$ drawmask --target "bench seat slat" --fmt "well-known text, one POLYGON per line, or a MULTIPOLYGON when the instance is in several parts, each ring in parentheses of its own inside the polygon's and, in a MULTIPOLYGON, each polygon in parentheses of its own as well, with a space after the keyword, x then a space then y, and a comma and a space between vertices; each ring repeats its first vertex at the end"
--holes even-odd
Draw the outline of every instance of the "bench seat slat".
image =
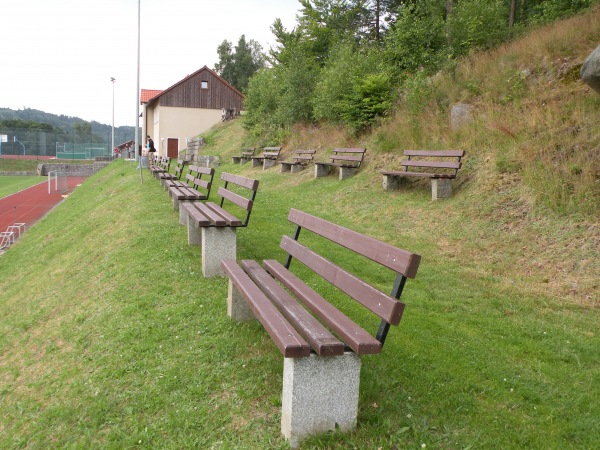
POLYGON ((430 173, 424 172, 402 171, 383 171, 381 172, 383 175, 394 176, 411 176, 431 178, 437 178, 454 179, 457 177, 453 174, 446 174, 430 173))
POLYGON ((225 225, 219 225, 215 223, 216 226, 227 226, 236 227, 243 226, 243 222, 241 220, 218 205, 212 202, 208 202, 203 205, 209 210, 217 216, 221 218, 225 223, 225 225))
POLYGON ((417 272, 421 257, 418 255, 377 240, 336 224, 332 223, 320 218, 292 208, 288 216, 288 220, 296 224, 341 245, 393 270, 409 278, 414 278, 417 272))
POLYGON ((366 354, 375 354, 381 352, 381 343, 332 305, 315 291, 277 261, 273 260, 264 260, 265 268, 312 311, 321 321, 329 326, 353 351, 359 355, 366 354))
POLYGON ((211 226, 212 224, 211 220, 197 207, 204 204, 197 202, 186 202, 182 204, 181 203, 180 208, 184 208, 184 209, 195 223, 196 226, 201 227, 211 226))
POLYGON ((277 307, 284 316, 294 327, 310 344, 317 354, 321 356, 329 356, 342 355, 344 351, 344 345, 334 336, 317 320, 273 278, 255 261, 251 260, 243 260, 240 264, 244 270, 263 292, 277 307))
POLYGON ((362 156, 344 155, 334 155, 329 157, 336 162, 338 160, 343 161, 353 161, 358 162, 362 161, 363 157, 362 156))
POLYGON ((402 166, 413 167, 424 167, 441 168, 456 169, 460 169, 462 165, 460 162, 454 161, 440 161, 418 160, 403 160, 401 163, 402 166))
POLYGON ((310 346, 289 323, 265 295, 235 261, 231 260, 224 260, 220 263, 223 269, 242 296, 247 302, 260 322, 271 337, 282 354, 286 357, 307 357, 310 353, 310 346))
POLYGON ((287 236, 282 236, 281 247, 289 254, 304 264, 333 285, 353 298, 381 318, 393 325, 399 324, 404 308, 403 303, 373 287, 357 277, 287 236))

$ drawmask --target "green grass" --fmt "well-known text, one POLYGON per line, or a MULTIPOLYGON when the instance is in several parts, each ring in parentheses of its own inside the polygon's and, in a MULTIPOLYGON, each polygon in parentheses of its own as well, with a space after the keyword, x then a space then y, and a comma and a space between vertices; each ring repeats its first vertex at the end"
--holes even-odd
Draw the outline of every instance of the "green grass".
MULTIPOLYGON (((145 176, 143 186, 132 167, 119 160, 89 179, 0 258, 0 435, 0 447, 217 448, 287 448, 280 434, 282 357, 259 324, 233 324, 226 315, 227 280, 201 278, 200 249, 188 246, 186 233, 158 181, 145 176)), ((565 300, 559 296, 535 294, 520 279, 508 284, 491 261, 470 261, 447 254, 447 240, 458 244, 474 227, 448 213, 464 201, 465 191, 444 202, 429 202, 427 189, 410 188, 405 192, 384 194, 371 186, 374 175, 365 171, 341 183, 334 176, 316 180, 309 171, 294 176, 229 164, 225 153, 219 169, 259 178, 261 183, 249 227, 238 231, 238 258, 283 258, 278 246, 280 235, 294 231, 286 219, 290 207, 299 208, 423 255, 418 277, 408 283, 405 292, 406 311, 402 323, 390 332, 383 354, 363 358, 357 430, 348 434, 334 433, 306 441, 301 448, 469 448, 593 448, 600 439, 600 420, 596 411, 600 401, 598 311, 565 300)), ((374 283, 389 283, 380 273, 363 274, 374 283)))
POLYGON ((0 176, 0 198, 2 198, 17 192, 45 181, 44 177, 32 176, 0 176))

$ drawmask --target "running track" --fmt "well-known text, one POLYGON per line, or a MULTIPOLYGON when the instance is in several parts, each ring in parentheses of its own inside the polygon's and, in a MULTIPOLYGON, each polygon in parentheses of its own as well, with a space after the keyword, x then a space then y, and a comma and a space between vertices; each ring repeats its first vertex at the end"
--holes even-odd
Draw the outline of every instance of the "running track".
MULTIPOLYGON (((61 193, 54 190, 54 180, 52 180, 52 192, 48 195, 48 182, 44 181, 37 185, 0 199, 0 232, 5 230, 14 223, 25 223, 27 229, 44 216, 54 207, 64 199, 61 193)), ((87 178, 83 177, 67 177, 68 183, 68 193, 70 193, 87 178)))

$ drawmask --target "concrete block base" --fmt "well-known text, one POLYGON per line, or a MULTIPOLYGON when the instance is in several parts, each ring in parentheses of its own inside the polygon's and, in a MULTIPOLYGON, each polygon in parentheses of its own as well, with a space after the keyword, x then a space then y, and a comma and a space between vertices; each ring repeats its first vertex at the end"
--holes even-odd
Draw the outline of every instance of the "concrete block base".
POLYGON ((202 271, 205 278, 217 276, 223 276, 224 274, 221 268, 221 261, 225 259, 236 259, 236 227, 201 227, 202 264, 202 271))
POLYGON ((344 355, 333 357, 322 357, 312 354, 307 358, 284 358, 282 410, 281 431, 293 448, 297 447, 304 438, 339 428, 342 432, 354 429, 356 425, 358 405, 361 361, 357 355, 347 351, 344 355))
POLYGON ((329 174, 330 170, 330 166, 326 165, 319 164, 315 164, 315 176, 316 178, 326 176, 329 174))
POLYGON ((241 157, 240 160, 240 164, 242 164, 242 165, 248 162, 249 160, 250 162, 250 158, 241 157))
POLYGON ((282 162, 280 166, 280 173, 289 172, 291 172, 293 165, 293 164, 285 162, 282 162))
POLYGON ((235 164, 239 164, 241 159, 241 157, 232 157, 232 163, 235 164))
POLYGON ((291 173, 296 173, 302 171, 305 167, 304 165, 300 164, 295 164, 291 166, 291 173))
POLYGON ((382 184, 383 190, 389 191, 393 190, 397 190, 399 189, 401 184, 402 184, 402 177, 387 175, 383 174, 383 182, 382 184))
POLYGON ((452 180, 445 178, 431 178, 431 184, 432 200, 435 200, 445 198, 449 198, 452 193, 452 180))
POLYGON ((202 245, 202 237, 200 229, 196 225, 191 217, 185 212, 186 217, 188 233, 188 245, 202 245))
POLYGON ((180 207, 179 208, 180 200, 175 196, 171 196, 173 207, 174 211, 179 211, 180 207))
POLYGON ((257 167, 263 164, 263 158, 252 158, 252 167, 257 167))
MULTIPOLYGON (((180 205, 179 210, 179 224, 184 226, 187 225, 188 221, 187 217, 188 217, 186 210, 180 205)), ((185 203, 185 201, 182 201, 181 204, 185 203)))
POLYGON ((250 307, 233 284, 233 282, 229 279, 227 311, 229 317, 234 320, 240 322, 245 322, 255 320, 255 317, 250 307))
POLYGON ((344 167, 340 167, 339 170, 339 181, 344 180, 354 175, 356 171, 356 168, 344 167))
POLYGON ((277 162, 275 159, 269 159, 265 158, 263 162, 263 170, 275 166, 277 162))

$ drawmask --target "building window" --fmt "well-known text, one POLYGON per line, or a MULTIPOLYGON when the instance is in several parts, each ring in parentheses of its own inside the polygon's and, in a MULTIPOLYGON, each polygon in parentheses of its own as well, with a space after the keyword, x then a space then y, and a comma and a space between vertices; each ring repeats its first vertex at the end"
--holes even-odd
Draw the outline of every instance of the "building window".
POLYGON ((208 89, 208 81, 201 81, 201 89, 208 89))

